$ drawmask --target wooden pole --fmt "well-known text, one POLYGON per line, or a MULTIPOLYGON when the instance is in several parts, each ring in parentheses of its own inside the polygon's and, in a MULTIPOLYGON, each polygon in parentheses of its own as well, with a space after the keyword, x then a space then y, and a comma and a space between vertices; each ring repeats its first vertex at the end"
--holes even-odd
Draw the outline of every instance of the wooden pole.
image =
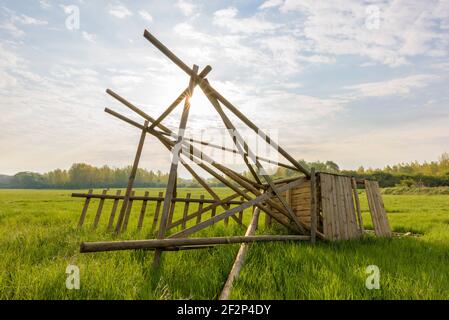
MULTIPOLYGON (((143 223, 146 211, 147 204, 147 200, 143 200, 140 214, 138 222, 138 227, 137 227, 139 231, 142 229, 143 225, 143 223)), ((147 191, 146 191, 144 196, 147 197, 149 196, 149 192, 147 191)))
POLYGON ((113 229, 113 225, 115 217, 116 212, 117 210, 118 204, 120 200, 118 197, 120 197, 121 191, 122 190, 117 190, 116 195, 117 198, 115 198, 113 204, 108 224, 107 230, 110 231, 113 229))
MULTIPOLYGON (((93 226, 94 231, 97 227, 102 213, 102 211, 104 204, 104 199, 105 198, 101 199, 100 200, 97 211, 94 221, 93 226)), ((102 195, 106 195, 108 190, 104 189, 102 193, 102 195)))
MULTIPOLYGON (((233 265, 224 286, 222 291, 219 297, 219 300, 228 300, 231 292, 234 280, 238 278, 240 271, 245 259, 248 248, 248 243, 243 243, 240 247, 233 265)), ((251 222, 244 236, 254 236, 258 223, 259 216, 260 210, 259 208, 255 208, 252 218, 251 222)))
POLYGON ((120 233, 125 216, 129 200, 137 172, 138 167, 145 140, 147 129, 149 122, 147 119, 144 123, 139 142, 133 165, 130 173, 124 199, 122 205, 118 219, 115 232, 120 233))
POLYGON ((87 212, 89 204, 91 199, 90 195, 91 195, 93 191, 91 188, 88 192, 88 196, 86 198, 82 211, 78 224, 78 228, 80 228, 83 226, 87 212))
POLYGON ((351 178, 353 193, 353 194, 355 201, 357 217, 360 233, 362 236, 365 232, 361 210, 360 201, 357 188, 357 183, 355 178, 351 178))
MULTIPOLYGON (((189 91, 185 99, 184 109, 182 114, 178 132, 178 138, 177 143, 174 147, 172 153, 172 161, 166 191, 159 228, 157 236, 158 240, 164 238, 167 227, 167 224, 169 216, 169 211, 173 197, 174 187, 176 180, 179 157, 181 152, 182 142, 184 135, 187 123, 189 113, 190 109, 190 99, 193 94, 195 83, 194 76, 191 76, 189 87, 189 91)), ((157 250, 156 250, 154 255, 153 266, 159 266, 162 252, 157 250)), ((198 70, 198 66, 194 65, 193 69, 193 73, 195 77, 198 70)))
POLYGON ((209 245, 215 245, 241 243, 261 242, 284 241, 309 241, 311 236, 297 235, 259 235, 257 236, 240 236, 222 237, 200 238, 160 239, 142 240, 113 241, 99 242, 85 242, 81 243, 80 250, 81 253, 98 252, 110 251, 129 250, 156 249, 170 248, 184 246, 209 245))

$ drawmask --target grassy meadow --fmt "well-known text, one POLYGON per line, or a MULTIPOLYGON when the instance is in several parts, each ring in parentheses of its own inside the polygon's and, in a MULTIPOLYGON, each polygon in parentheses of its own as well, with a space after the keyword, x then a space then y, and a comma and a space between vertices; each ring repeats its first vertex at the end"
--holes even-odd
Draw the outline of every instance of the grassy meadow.
MULTIPOLYGON (((207 249, 164 253, 161 267, 155 271, 151 266, 153 253, 149 251, 131 251, 79 254, 79 242, 113 239, 105 229, 113 201, 106 201, 99 227, 95 232, 91 228, 98 200, 92 200, 84 228, 80 232, 76 227, 84 200, 70 197, 71 190, 0 190, 0 299, 215 299, 220 292, 240 245, 230 245, 207 249), (66 267, 71 264, 79 266, 81 274, 81 290, 66 290, 66 267)), ((391 239, 381 239, 369 236, 362 240, 336 243, 270 243, 252 244, 240 276, 232 293, 233 299, 449 299, 449 195, 383 195, 393 231, 420 233, 421 237, 403 237, 391 239), (366 269, 370 264, 380 267, 380 290, 369 290, 365 287, 366 269)), ((136 226, 141 202, 136 202, 127 231, 120 239, 140 239, 149 236, 154 204, 149 205, 143 231, 137 233, 136 226)), ((222 223, 196 235, 244 234, 245 230, 230 219, 229 227, 225 228, 222 223)), ((365 228, 372 228, 365 196, 361 196, 365 228)), ((191 192, 193 198, 203 192, 198 189, 180 189, 179 196, 191 192)), ((226 189, 216 189, 222 196, 231 193, 226 189)), ((263 230, 263 215, 259 232, 278 232, 274 230, 263 230)), ((155 195, 161 190, 151 189, 150 194, 155 195)), ((250 211, 245 211, 245 218, 248 223, 250 211)), ((182 206, 174 214, 181 216, 182 206)), ((196 205, 192 205, 190 213, 196 210, 196 205)))

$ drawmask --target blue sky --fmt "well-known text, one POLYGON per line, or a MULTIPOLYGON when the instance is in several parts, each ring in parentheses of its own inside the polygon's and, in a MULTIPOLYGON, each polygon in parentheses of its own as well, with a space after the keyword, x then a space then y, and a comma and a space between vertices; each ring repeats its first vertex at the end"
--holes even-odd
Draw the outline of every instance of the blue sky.
MULTIPOLYGON (((86 162, 96 165, 122 166, 131 164, 139 136, 138 131, 104 113, 104 107, 109 107, 142 121, 105 94, 105 88, 111 88, 155 117, 187 86, 188 78, 141 36, 146 27, 188 64, 210 65, 214 68, 208 78, 212 84, 260 127, 274 132, 282 146, 297 158, 309 160, 334 160, 344 168, 379 167, 404 161, 430 161, 449 149, 449 89, 447 76, 449 69, 449 1, 396 0, 392 1, 303 1, 283 0, 251 1, 0 1, 0 173, 9 174, 26 170, 43 172, 57 168, 68 168, 73 162, 86 162), (79 11, 79 28, 71 26, 74 5, 79 11)), ((192 107, 191 130, 222 128, 221 123, 203 97, 197 96, 192 107)), ((142 160, 142 167, 167 171, 169 155, 154 138, 148 138, 142 160)), ((180 117, 178 112, 166 120, 169 127, 176 128, 180 117)))

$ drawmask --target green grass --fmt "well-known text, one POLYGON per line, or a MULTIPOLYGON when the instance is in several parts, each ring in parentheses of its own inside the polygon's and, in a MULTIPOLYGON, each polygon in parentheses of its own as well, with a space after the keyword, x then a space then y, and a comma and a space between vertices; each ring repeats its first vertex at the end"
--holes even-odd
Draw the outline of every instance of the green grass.
MULTIPOLYGON (((78 232, 76 226, 84 200, 70 197, 71 191, 0 190, 0 299, 214 299, 220 291, 238 249, 238 245, 222 246, 212 249, 164 253, 161 267, 155 271, 151 266, 153 253, 148 251, 132 251, 79 254, 80 241, 113 239, 105 230, 111 203, 106 201, 103 218, 97 231, 90 230, 97 202, 92 201, 84 229, 78 232), (66 290, 66 268, 70 264, 78 265, 81 271, 81 290, 66 290)), ((308 243, 274 243, 252 244, 240 276, 232 293, 232 298, 239 299, 449 299, 449 195, 383 195, 393 231, 403 232, 410 231, 423 234, 420 238, 410 237, 383 239, 369 237, 360 241, 333 243, 319 243, 314 246, 308 243), (381 290, 369 290, 365 288, 366 266, 376 264, 381 270, 381 290)), ((128 231, 120 239, 143 239, 150 231, 152 215, 147 216, 144 230, 139 234, 135 230, 140 204, 134 207, 128 231)), ((197 235, 243 234, 244 230, 231 220, 229 228, 224 228, 222 223, 197 235)), ((367 228, 371 227, 366 201, 362 195, 363 217, 367 228)), ((198 189, 182 189, 180 195, 191 192, 193 197, 201 193, 198 189)), ((227 189, 216 189, 221 195, 230 194, 227 189)), ((151 214, 155 208, 152 204, 147 211, 151 214)), ((258 232, 276 232, 262 229, 258 232)), ((181 215, 182 207, 175 215, 181 215)), ((161 190, 153 190, 153 195, 161 190)))

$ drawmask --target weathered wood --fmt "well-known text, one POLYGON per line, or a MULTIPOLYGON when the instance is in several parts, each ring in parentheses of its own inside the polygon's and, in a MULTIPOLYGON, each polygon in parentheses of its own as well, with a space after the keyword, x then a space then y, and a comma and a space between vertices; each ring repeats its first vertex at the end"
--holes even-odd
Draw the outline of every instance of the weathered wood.
MULTIPOLYGON (((126 231, 128 226, 129 221, 132 209, 134 199, 129 199, 125 215, 125 217, 121 231, 126 231)), ((132 197, 135 193, 135 191, 132 191, 131 194, 132 197)))
POLYGON ((145 140, 147 129, 149 122, 148 120, 145 120, 141 134, 133 165, 132 166, 124 198, 116 226, 116 233, 121 233, 122 226, 125 216, 129 201, 129 197, 131 196, 131 193, 137 172, 138 167, 145 140))
MULTIPOLYGON (((178 164, 182 146, 182 142, 186 127, 190 109, 190 99, 193 94, 195 86, 195 78, 198 71, 198 66, 194 64, 188 88, 189 88, 187 95, 186 93, 184 108, 182 113, 178 131, 178 139, 172 151, 172 160, 166 190, 165 197, 162 209, 160 224, 157 236, 158 239, 162 239, 165 235, 166 230, 168 226, 169 210, 171 205, 176 181, 178 164)), ((161 252, 156 250, 153 261, 153 266, 158 266, 160 262, 161 252)))
MULTIPOLYGON (((239 212, 239 216, 238 218, 240 222, 240 224, 244 225, 243 224, 243 218, 244 210, 242 210, 239 212)), ((240 198, 242 202, 242 204, 244 199, 243 197, 240 198)))
POLYGON ((126 250, 159 249, 181 246, 212 245, 216 245, 240 243, 263 242, 286 241, 306 241, 310 240, 310 236, 298 235, 259 235, 257 236, 239 236, 223 237, 201 238, 188 238, 166 239, 136 240, 97 242, 85 242, 81 243, 80 250, 81 253, 112 251, 126 250))
MULTIPOLYGON (((101 214, 102 214, 102 210, 104 205, 104 199, 100 199, 96 214, 93 225, 93 227, 94 231, 97 227, 100 220, 101 214)), ((103 190, 102 194, 105 195, 107 194, 108 190, 104 189, 106 190, 103 190)))
MULTIPOLYGON (((267 200, 271 196, 270 193, 265 193, 257 197, 248 201, 241 205, 224 212, 196 225, 189 228, 181 231, 170 236, 170 238, 175 238, 183 236, 186 236, 203 229, 222 220, 227 217, 232 215, 240 211, 267 200)), ((295 181, 280 187, 279 190, 280 192, 285 191, 292 188, 301 183, 301 180, 295 181)))
POLYGON ((355 178, 352 178, 351 180, 353 192, 354 200, 355 200, 356 210, 358 222, 359 230, 360 234, 363 235, 365 231, 361 211, 360 201, 358 192, 357 187, 357 183, 355 178))
MULTIPOLYGON (((140 231, 142 229, 145 215, 147 206, 147 200, 143 200, 141 209, 138 222, 138 227, 136 228, 140 231)), ((149 192, 147 190, 145 193, 145 197, 147 197, 149 196, 149 192)))
POLYGON ((385 208, 382 199, 377 181, 371 181, 365 180, 365 184, 368 201, 369 206, 373 222, 374 229, 377 236, 382 237, 391 237, 392 234, 387 217, 385 208))
POLYGON ((159 214, 161 206, 163 200, 162 195, 163 197, 163 192, 159 192, 159 198, 160 198, 157 202, 155 209, 155 210, 151 232, 155 232, 154 231, 156 228, 159 216, 159 214))
POLYGON ((315 169, 311 167, 310 175, 311 173, 311 199, 310 204, 311 208, 310 212, 311 216, 311 240, 312 244, 315 244, 316 240, 317 226, 318 213, 317 200, 316 189, 317 191, 316 178, 315 169))
MULTIPOLYGON (((72 193, 71 197, 82 198, 86 198, 88 197, 92 199, 102 199, 109 200, 107 199, 118 200, 123 200, 125 196, 118 194, 120 195, 105 194, 107 195, 100 194, 76 193, 72 193)), ((135 195, 135 196, 129 198, 135 201, 163 201, 165 197, 153 196, 146 196, 142 195, 142 196, 135 195)), ((187 202, 193 203, 197 203, 202 202, 205 204, 213 204, 218 201, 211 199, 190 198, 187 202)), ((241 204, 245 201, 241 200, 231 200, 222 202, 228 205, 234 205, 241 204)), ((186 202, 186 198, 175 197, 177 198, 173 198, 173 202, 182 202, 180 203, 186 202)))
MULTIPOLYGON (((187 224, 187 219, 189 208, 190 203, 187 201, 186 200, 184 207, 182 223, 182 229, 185 229, 187 224)), ((187 193, 186 198, 187 200, 190 199, 191 195, 190 193, 187 193)))
MULTIPOLYGON (((203 204, 202 200, 200 203, 199 201, 198 208, 197 212, 198 212, 196 223, 197 223, 197 224, 201 222, 202 214, 203 204)), ((200 198, 204 200, 204 195, 201 195, 200 198)))
MULTIPOLYGON (((226 281, 222 291, 219 297, 219 300, 228 300, 231 292, 234 280, 238 278, 239 274, 244 262, 248 248, 248 244, 244 243, 240 247, 233 265, 229 274, 226 281)), ((256 208, 253 213, 252 219, 250 224, 244 236, 254 236, 258 223, 260 209, 256 208)))
POLYGON ((81 215, 78 224, 78 228, 80 228, 83 226, 87 212, 89 204, 91 199, 90 194, 92 194, 93 190, 91 188, 88 192, 87 196, 85 200, 81 215))
POLYGON ((121 190, 117 190, 116 194, 116 198, 114 200, 108 224, 107 230, 109 231, 113 229, 113 225, 119 201, 120 193, 121 195, 121 190))

